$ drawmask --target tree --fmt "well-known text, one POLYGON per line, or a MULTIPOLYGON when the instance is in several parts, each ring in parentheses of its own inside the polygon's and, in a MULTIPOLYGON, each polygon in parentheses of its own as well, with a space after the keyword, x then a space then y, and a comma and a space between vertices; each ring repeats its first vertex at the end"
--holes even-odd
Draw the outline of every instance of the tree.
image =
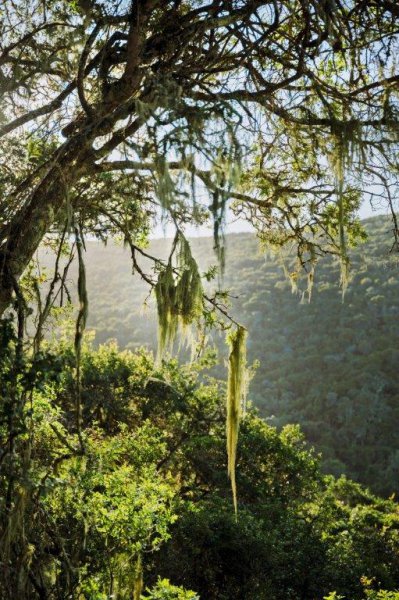
MULTIPOLYGON (((140 238, 149 229, 148 218, 160 206, 178 227, 205 219, 209 211, 194 198, 205 190, 211 202, 217 246, 226 200, 235 199, 237 212, 246 214, 263 234, 276 243, 296 240, 301 260, 312 269, 318 253, 327 249, 339 254, 346 269, 346 240, 355 230, 352 217, 362 188, 374 182, 370 197, 384 193, 393 211, 393 188, 396 184, 397 76, 394 61, 397 44, 397 4, 386 0, 331 2, 292 0, 178 0, 168 1, 64 0, 6 1, 1 8, 0 92, 2 101, 0 134, 3 138, 1 165, 0 314, 9 306, 20 278, 45 235, 89 232, 103 237, 119 232, 131 246, 134 265, 139 271, 140 238)), ((393 212, 395 237, 398 228, 393 212)))
MULTIPOLYGON (((396 242, 398 229, 392 200, 396 182, 397 96, 398 75, 395 70, 398 8, 394 2, 379 0, 367 2, 320 0, 41 0, 7 0, 1 5, 0 88, 1 103, 0 132, 3 142, 0 154, 0 316, 11 306, 18 312, 18 335, 4 318, 0 370, 3 396, 1 429, 4 495, 2 563, 8 578, 8 591, 25 590, 27 577, 39 596, 46 593, 30 569, 34 549, 26 541, 25 524, 29 515, 42 516, 39 495, 48 482, 47 473, 39 472, 40 486, 31 478, 33 442, 28 427, 37 386, 45 386, 51 373, 40 351, 45 321, 56 301, 67 295, 66 274, 75 252, 79 266, 78 287, 80 306, 76 321, 71 443, 60 429, 51 428, 50 440, 67 449, 56 456, 80 473, 60 470, 72 487, 74 481, 94 492, 88 511, 95 539, 115 542, 108 556, 120 580, 137 576, 120 568, 126 547, 131 554, 141 539, 140 522, 130 538, 124 519, 141 492, 153 497, 158 475, 142 471, 143 480, 135 482, 129 464, 125 468, 133 482, 128 487, 112 475, 86 482, 81 466, 109 450, 94 438, 92 449, 81 429, 87 415, 82 404, 81 344, 88 310, 84 263, 84 240, 89 234, 106 241, 111 235, 121 236, 131 251, 133 266, 156 291, 160 327, 160 352, 171 343, 178 327, 201 321, 206 326, 216 323, 215 309, 228 319, 223 295, 205 296, 200 274, 183 230, 186 224, 213 219, 215 247, 223 267, 223 224, 227 201, 233 200, 236 213, 246 215, 265 239, 277 245, 295 242, 300 266, 307 268, 309 297, 317 256, 330 251, 341 260, 343 288, 347 278, 347 244, 362 233, 355 216, 363 191, 372 200, 382 194, 391 208, 396 242), (155 218, 161 212, 177 228, 170 259, 165 262, 148 255, 143 244, 155 218), (22 278, 42 241, 55 249, 55 266, 47 296, 42 300, 39 277, 22 278), (23 342, 29 301, 36 295, 38 306, 32 356, 24 353, 23 342), (6 572, 12 555, 20 557, 13 570, 6 572), (112 526, 126 535, 112 540, 112 526), (143 258, 149 259, 154 269, 143 268, 143 258)), ((233 484, 240 400, 245 386, 241 371, 245 362, 244 331, 235 323, 237 330, 231 333, 228 436, 229 442, 229 470, 233 484)), ((167 510, 159 516, 160 538, 165 534, 170 515, 167 510)), ((63 534, 55 552, 63 559, 63 534)), ((57 567, 44 575, 52 583, 57 567)), ((73 591, 80 583, 67 575, 73 591)), ((142 516, 151 525, 151 515, 144 510, 142 516)), ((165 486, 165 502, 173 492, 165 486)), ((58 502, 69 504, 67 493, 58 502)))
POLYGON ((275 245, 295 243, 299 262, 290 276, 296 284, 296 271, 304 266, 308 274, 307 292, 310 297, 317 256, 330 251, 341 261, 341 282, 344 291, 348 273, 347 246, 363 233, 355 217, 363 192, 372 199, 384 195, 392 211, 396 243, 398 231, 392 196, 396 185, 397 83, 394 58, 397 47, 397 6, 389 1, 355 2, 287 0, 178 0, 163 2, 159 0, 34 0, 9 0, 1 8, 0 92, 2 101, 0 133, 4 141, 1 152, 0 316, 14 300, 18 313, 19 343, 21 347, 29 301, 21 278, 43 239, 56 249, 55 267, 46 299, 41 300, 40 276, 29 282, 38 302, 34 351, 40 350, 44 323, 57 299, 67 295, 66 273, 76 251, 79 266, 78 287, 80 306, 76 323, 75 344, 77 390, 76 413, 78 436, 82 419, 79 391, 81 342, 88 311, 84 261, 84 236, 95 235, 105 241, 112 235, 120 235, 131 250, 133 267, 155 290, 158 305, 160 353, 171 344, 179 327, 186 331, 192 322, 208 327, 227 318, 238 328, 230 334, 228 437, 229 470, 234 493, 234 466, 241 398, 244 392, 245 330, 228 315, 223 294, 205 295, 196 261, 184 234, 185 225, 213 218, 215 247, 223 269, 223 224, 227 201, 234 200, 236 213, 246 215, 265 239, 275 245), (166 263, 147 254, 142 245, 159 211, 177 228, 171 255, 166 263), (153 273, 143 268, 142 257, 152 261, 153 273), (66 266, 61 268, 63 251, 69 253, 66 266), (72 236, 72 250, 65 247, 72 236))

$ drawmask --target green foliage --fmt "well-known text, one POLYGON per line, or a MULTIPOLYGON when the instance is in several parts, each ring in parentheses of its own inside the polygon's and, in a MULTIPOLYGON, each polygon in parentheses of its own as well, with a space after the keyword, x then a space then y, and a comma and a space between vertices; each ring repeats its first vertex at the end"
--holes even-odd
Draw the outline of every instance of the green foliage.
POLYGON ((394 589, 399 566, 397 548, 397 508, 395 502, 379 500, 359 486, 346 480, 338 481, 323 479, 318 470, 317 460, 309 451, 297 428, 288 428, 281 435, 250 414, 241 427, 237 469, 237 482, 240 507, 237 522, 230 510, 226 487, 217 475, 217 465, 222 459, 223 446, 218 448, 200 439, 196 449, 192 443, 189 455, 197 470, 195 495, 173 527, 170 539, 155 558, 155 571, 183 586, 197 590, 201 596, 226 600, 230 598, 294 600, 300 597, 308 599, 321 598, 331 589, 336 589, 338 595, 359 599, 363 597, 362 576, 372 574, 387 589, 394 589))
MULTIPOLYGON (((368 577, 362 577, 361 581, 364 587, 364 600, 399 600, 399 591, 389 591, 375 588, 375 582, 371 579, 366 578, 368 577)), ((346 596, 339 595, 338 596, 336 592, 332 592, 326 596, 325 596, 323 600, 346 600, 346 596)))
MULTIPOLYGON (((144 598, 159 598, 228 600, 241 597, 250 600, 320 600, 332 590, 350 600, 364 600, 365 593, 393 594, 399 575, 399 511, 394 500, 383 500, 348 479, 327 478, 320 473, 318 456, 308 447, 298 426, 287 426, 280 432, 260 419, 250 407, 241 424, 237 453, 236 482, 240 508, 236 516, 232 510, 230 483, 226 473, 224 387, 201 371, 214 365, 214 356, 206 355, 198 364, 181 365, 175 360, 156 364, 148 352, 119 351, 115 344, 93 349, 86 343, 82 344, 81 367, 82 434, 85 445, 80 446, 75 416, 75 365, 73 347, 58 342, 56 358, 46 343, 34 378, 19 378, 19 392, 30 391, 19 421, 26 425, 14 433, 15 455, 12 465, 14 474, 12 502, 1 511, 2 597, 11 598, 17 588, 19 598, 60 600, 68 596, 104 600, 111 595, 121 600, 140 594, 144 598), (365 592, 365 578, 374 582, 365 592), (4 567, 5 557, 14 567, 4 567)), ((0 482, 1 497, 6 499, 10 478, 3 459, 0 482)), ((10 358, 17 339, 9 326, 10 358)), ((7 448, 7 428, 1 428, 2 448, 7 448)), ((28 356, 24 355, 28 371, 33 368, 28 356)), ((9 367, 3 360, 5 381, 9 367)))
POLYGON ((394 591, 378 590, 366 590, 366 597, 365 595, 366 600, 399 600, 399 592, 394 591))
POLYGON ((170 584, 169 580, 163 579, 159 580, 155 587, 148 591, 148 594, 142 596, 143 599, 150 600, 199 600, 199 596, 193 592, 188 590, 183 589, 170 584))
POLYGON ((86 451, 84 457, 71 458, 58 469, 56 486, 47 496, 43 504, 47 516, 56 526, 58 532, 69 531, 69 537, 76 540, 82 535, 81 545, 83 553, 77 566, 80 573, 80 581, 75 584, 84 591, 96 587, 101 590, 113 589, 118 598, 129 598, 137 575, 137 559, 142 553, 155 550, 168 536, 168 528, 175 518, 171 504, 175 495, 172 482, 159 476, 156 471, 156 462, 164 454, 159 432, 146 425, 133 436, 129 435, 125 427, 111 439, 105 439, 100 430, 93 430, 86 440, 86 451))

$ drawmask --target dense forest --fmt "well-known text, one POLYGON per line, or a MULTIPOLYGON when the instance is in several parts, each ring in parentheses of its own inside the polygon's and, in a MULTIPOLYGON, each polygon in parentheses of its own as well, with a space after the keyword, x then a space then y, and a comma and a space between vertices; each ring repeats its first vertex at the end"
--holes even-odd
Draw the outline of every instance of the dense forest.
MULTIPOLYGON (((289 256, 282 257, 268 250, 261 250, 255 236, 244 233, 227 235, 227 261, 222 286, 230 291, 232 311, 249 330, 248 355, 250 363, 258 361, 249 390, 249 398, 268 422, 279 427, 285 424, 300 423, 307 438, 322 455, 323 470, 336 475, 344 474, 368 485, 376 492, 388 496, 399 491, 399 433, 396 425, 399 416, 398 347, 399 283, 397 254, 390 254, 391 224, 387 217, 377 216, 363 222, 368 240, 351 250, 351 279, 344 299, 339 288, 339 265, 330 258, 321 259, 317 266, 311 302, 300 290, 292 295, 289 278, 284 271, 290 264, 289 256)), ((87 270, 90 311, 88 327, 95 331, 95 345, 115 338, 121 348, 137 349, 141 346, 156 349, 157 323, 154 298, 148 298, 149 288, 137 275, 132 277, 126 253, 121 246, 112 245, 105 248, 95 242, 87 242, 87 270)), ((202 269, 207 270, 215 261, 211 238, 194 238, 191 242, 194 254, 202 269)), ((223 364, 227 351, 223 338, 215 335, 208 342, 219 350, 219 367, 211 371, 222 379, 225 372, 223 364)), ((153 240, 149 249, 158 255, 166 256, 170 246, 169 240, 153 240)))
MULTIPOLYGON (((82 347, 81 370, 82 438, 77 434, 75 416, 76 389, 74 348, 60 341, 55 346, 45 346, 39 356, 20 365, 19 393, 28 397, 23 411, 15 416, 15 424, 24 453, 14 465, 15 490, 27 489, 27 494, 19 497, 17 512, 2 546, 9 549, 1 565, 2 590, 17 599, 27 593, 28 598, 132 599, 152 600, 241 599, 252 600, 342 599, 355 600, 397 600, 399 593, 384 591, 396 589, 399 576, 399 506, 391 499, 382 500, 349 479, 321 475, 317 456, 306 443, 298 426, 286 426, 279 432, 250 410, 242 422, 237 459, 238 514, 234 514, 229 481, 226 473, 224 385, 200 373, 211 365, 214 358, 210 352, 194 365, 179 365, 175 359, 157 366, 148 352, 119 351, 115 345, 103 345, 96 351, 86 344, 82 347), (17 573, 17 586, 12 584, 17 573)), ((17 347, 11 324, 2 326, 1 381, 3 392, 11 393, 17 347)), ((1 497, 5 507, 9 501, 7 480, 2 479, 1 497)))

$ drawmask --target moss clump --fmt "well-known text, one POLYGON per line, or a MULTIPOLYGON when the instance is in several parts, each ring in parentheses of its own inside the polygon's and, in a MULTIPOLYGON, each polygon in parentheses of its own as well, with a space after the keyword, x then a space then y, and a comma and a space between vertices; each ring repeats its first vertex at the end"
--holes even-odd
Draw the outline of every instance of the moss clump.
POLYGON ((155 288, 158 316, 158 357, 162 357, 165 351, 171 347, 180 326, 182 333, 187 334, 188 328, 192 323, 199 322, 203 308, 203 289, 198 266, 192 255, 189 243, 180 232, 175 241, 174 247, 176 251, 176 266, 172 265, 173 251, 166 267, 160 272, 155 288))

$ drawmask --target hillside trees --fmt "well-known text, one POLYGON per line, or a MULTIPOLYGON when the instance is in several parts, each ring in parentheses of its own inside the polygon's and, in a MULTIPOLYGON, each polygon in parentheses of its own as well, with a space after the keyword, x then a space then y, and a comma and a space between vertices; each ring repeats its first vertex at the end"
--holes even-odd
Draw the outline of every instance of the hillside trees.
MULTIPOLYGON (((399 575, 398 505, 393 499, 381 500, 348 479, 321 476, 317 455, 306 445, 298 426, 287 426, 280 433, 250 411, 243 425, 237 457, 238 520, 232 509, 230 488, 226 473, 223 386, 212 378, 201 382, 201 367, 209 366, 210 356, 200 364, 179 366, 175 359, 156 366, 150 353, 121 352, 115 345, 102 346, 96 351, 85 345, 82 349, 81 366, 85 454, 74 451, 79 446, 74 419, 75 386, 73 349, 69 343, 61 342, 55 347, 45 346, 40 364, 25 364, 25 385, 30 381, 31 400, 14 420, 16 425, 25 427, 19 434, 19 462, 14 464, 13 498, 8 499, 9 479, 0 475, 0 511, 2 528, 0 542, 0 593, 2 598, 62 600, 69 597, 102 600, 113 596, 119 600, 153 598, 268 599, 321 600, 332 591, 349 600, 364 598, 362 579, 368 579, 372 594, 381 588, 394 591, 399 575), (4 532, 9 501, 15 504, 10 528, 4 532)), ((0 383, 10 380, 4 360, 0 383)))

